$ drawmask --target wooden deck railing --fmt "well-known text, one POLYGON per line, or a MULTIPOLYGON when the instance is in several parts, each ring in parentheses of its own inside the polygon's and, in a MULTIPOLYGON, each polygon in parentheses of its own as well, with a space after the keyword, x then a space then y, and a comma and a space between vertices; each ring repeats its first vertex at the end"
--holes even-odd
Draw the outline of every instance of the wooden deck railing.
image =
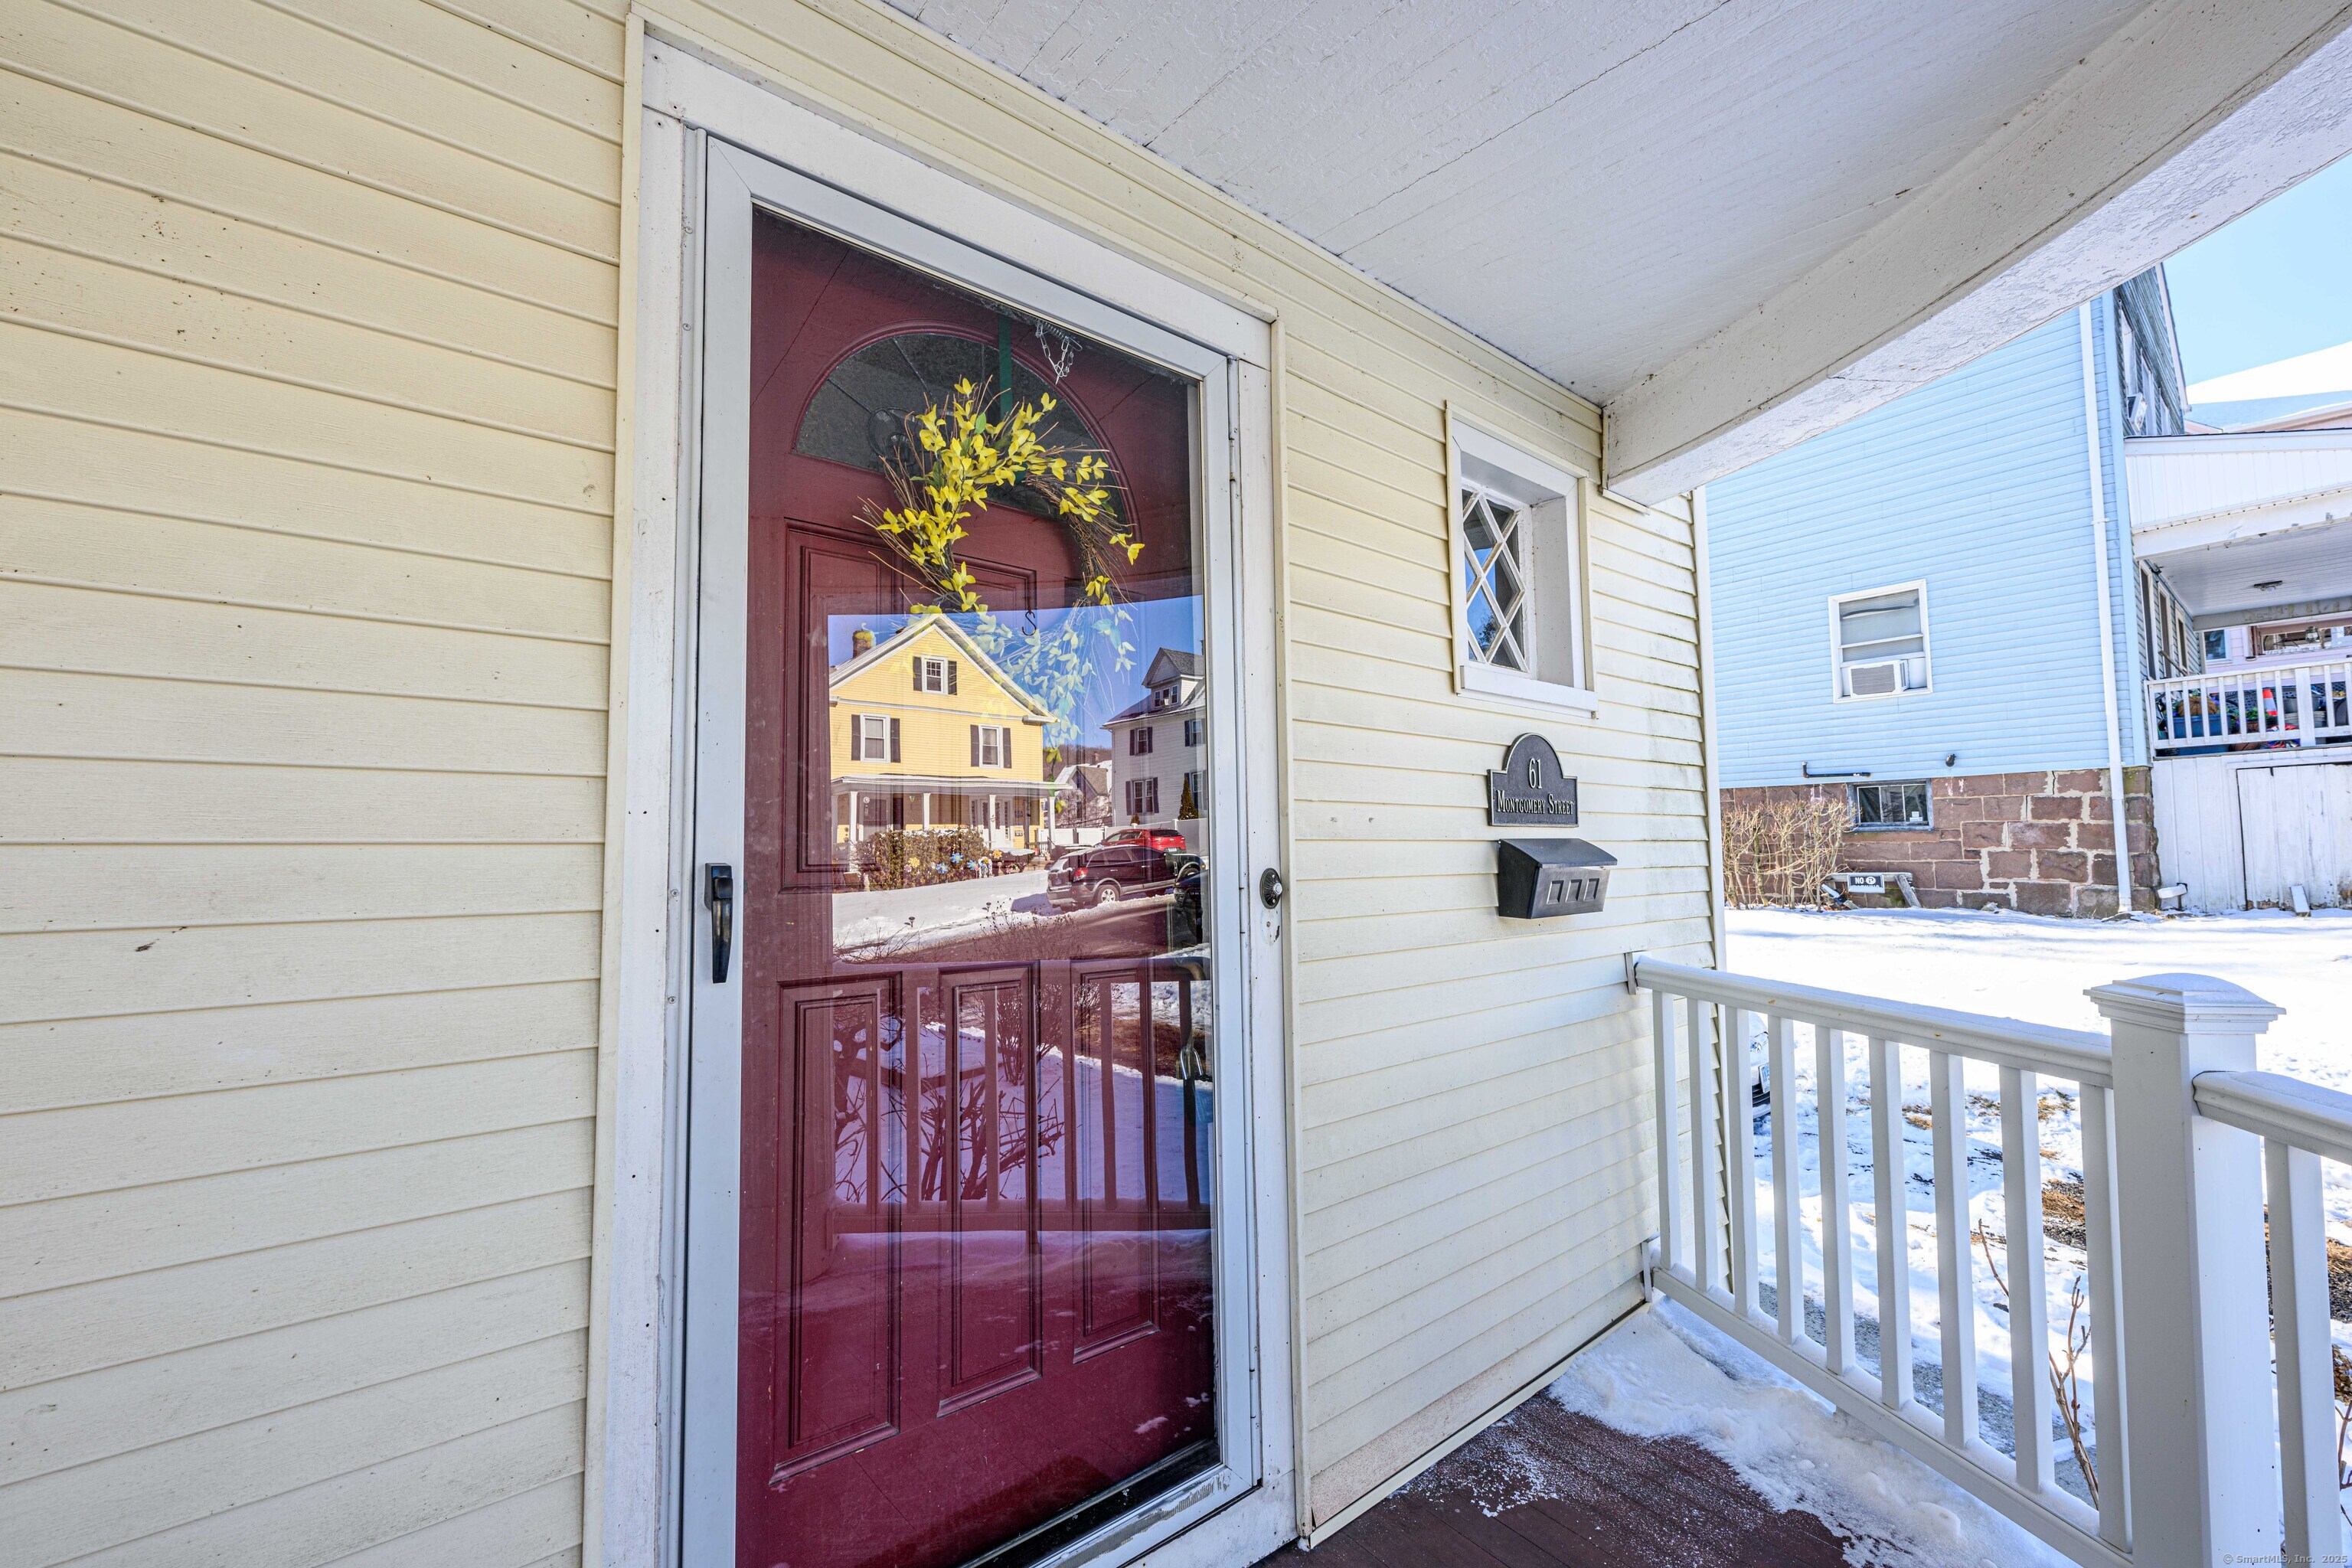
POLYGON ((2059 1029, 1696 969, 1633 955, 1627 978, 1651 994, 1660 1215, 1655 1288, 2080 1563, 2205 1564, 2285 1551, 2287 1561, 2324 1561, 2345 1549, 2336 1489, 2333 1378, 2318 1159, 2352 1159, 2352 1097, 2252 1070, 2254 1037, 2278 1011, 2227 983, 2174 974, 2096 988, 2108 1034, 2059 1029), (2055 1346, 2076 1377, 2063 1381, 2053 1365, 2043 1205, 2043 1079, 2073 1086, 2080 1130, 2087 1345, 2055 1346), (1979 1431, 1974 1238, 2007 1288, 2013 1422, 2006 1453, 1979 1431), (1907 1194, 1915 1182, 1906 1134, 1925 1113, 1936 1244, 1935 1328, 1916 1335, 1907 1194), (1997 1111, 2005 1271, 1969 1222, 1970 1181, 1970 1110, 1997 1111), (1877 1316, 1874 1365, 1857 1356, 1851 1147, 1867 1147, 1877 1316), (1849 1142, 1849 1038, 1861 1041, 1868 1133, 1849 1142), (2263 1253, 2265 1157, 2277 1334, 2275 1403, 2263 1253), (1821 1159, 1815 1192, 1802 1192, 1800 1116, 1809 1110, 1821 1159), (2079 1458, 2093 1505, 2056 1483, 2062 1447, 2079 1458), (1968 1093, 1970 1063, 1998 1073, 1998 1097, 1968 1093), (1769 1110, 1751 1104, 1752 1057, 1761 1054, 1769 1110), (1756 1120, 1768 1113, 1771 1159, 1757 1168, 1756 1120), (1809 1036, 1812 1091, 1799 1089, 1800 1035, 1809 1036), (1931 1344, 1936 1375, 1915 1378, 1914 1355, 1931 1344), (1808 1249, 1819 1256, 1818 1284, 1807 1286, 1808 1249), (1769 1247, 1759 1232, 1764 1202, 1772 1215, 1769 1247))
POLYGON ((2216 669, 2144 682, 2153 752, 2158 755, 2217 746, 2288 743, 2309 745, 2329 738, 2352 736, 2352 660, 2338 658, 2288 665, 2216 669))

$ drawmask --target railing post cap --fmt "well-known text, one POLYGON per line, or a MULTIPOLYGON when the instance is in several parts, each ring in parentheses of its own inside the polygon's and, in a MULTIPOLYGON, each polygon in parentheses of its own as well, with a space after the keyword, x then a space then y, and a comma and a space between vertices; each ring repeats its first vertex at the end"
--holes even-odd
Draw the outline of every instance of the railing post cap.
POLYGON ((2084 993, 2108 1020, 2189 1033, 2257 1035, 2285 1011, 2234 984, 2214 977, 2193 973, 2161 973, 2120 981, 2089 989, 2084 993))

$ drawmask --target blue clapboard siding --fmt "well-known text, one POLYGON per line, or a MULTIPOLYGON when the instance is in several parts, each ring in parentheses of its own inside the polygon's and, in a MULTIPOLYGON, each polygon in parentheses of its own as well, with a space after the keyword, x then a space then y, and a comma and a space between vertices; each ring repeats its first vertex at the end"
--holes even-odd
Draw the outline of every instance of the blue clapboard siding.
MULTIPOLYGON (((2077 317, 2071 311, 1990 355, 1841 427, 1706 488, 1713 582, 1717 721, 1724 784, 1734 787, 1800 783, 1802 769, 1867 769, 1881 779, 2098 766, 2107 762, 2077 317), (1831 597, 1917 581, 1926 581, 1933 689, 1891 699, 1837 703, 1832 686, 1831 597)), ((2093 309, 2109 532, 2109 581, 2126 761, 2142 755, 2128 650, 2136 646, 2127 526, 2119 483, 2111 307, 2104 298, 2093 309)))

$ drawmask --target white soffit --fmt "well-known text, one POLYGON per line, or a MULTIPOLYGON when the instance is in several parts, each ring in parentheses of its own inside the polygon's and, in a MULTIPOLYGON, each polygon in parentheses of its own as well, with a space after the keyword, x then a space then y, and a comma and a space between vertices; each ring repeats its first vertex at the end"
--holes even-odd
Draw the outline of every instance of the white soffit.
POLYGON ((2164 256, 2352 147, 2352 105, 2262 133, 2263 167, 2204 182, 2158 221, 2137 216, 2047 268, 2055 277, 1931 331, 1937 317, 2013 272, 2325 46, 2352 17, 2343 0, 1979 0, 1958 6, 1819 0, 891 0, 898 8, 1239 199, 1597 403, 1611 405, 1611 482, 1654 500, 1790 445, 1983 352, 2164 256), (2021 200, 2003 184, 2021 178, 2047 200, 2021 200))
POLYGON ((2179 552, 2143 558, 2160 567, 2167 582, 2193 616, 2200 616, 2352 596, 2352 519, 2179 552))

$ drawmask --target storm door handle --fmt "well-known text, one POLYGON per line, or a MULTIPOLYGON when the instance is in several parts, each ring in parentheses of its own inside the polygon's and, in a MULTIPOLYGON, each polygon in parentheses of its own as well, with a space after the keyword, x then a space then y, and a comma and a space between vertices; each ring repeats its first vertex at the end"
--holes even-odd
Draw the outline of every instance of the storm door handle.
POLYGON ((733 939, 734 913, 733 871, 730 865, 711 862, 705 867, 705 900, 710 911, 712 925, 712 984, 724 984, 728 977, 733 939))

